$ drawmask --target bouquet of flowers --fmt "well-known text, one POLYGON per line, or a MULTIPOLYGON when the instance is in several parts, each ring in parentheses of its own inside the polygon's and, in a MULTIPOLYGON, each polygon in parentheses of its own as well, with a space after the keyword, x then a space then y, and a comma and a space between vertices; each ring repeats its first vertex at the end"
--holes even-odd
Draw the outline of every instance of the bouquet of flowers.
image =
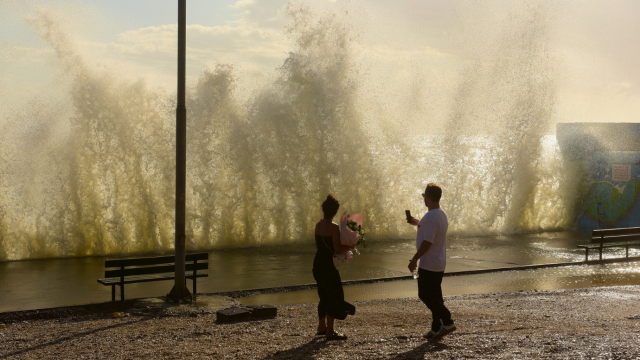
MULTIPOLYGON (((363 214, 356 214, 350 215, 347 210, 342 214, 340 223, 341 231, 341 242, 343 245, 352 246, 361 245, 365 248, 369 247, 364 238, 366 231, 362 228, 363 218, 363 214)), ((358 250, 354 248, 355 253, 359 254, 358 250)))
MULTIPOLYGON (((349 219, 349 215, 347 215, 347 227, 356 233, 360 235, 360 236, 356 245, 362 245, 363 248, 367 248, 369 246, 367 242, 365 240, 365 235, 366 233, 362 226, 361 222, 359 225, 356 221, 349 219)), ((357 215, 361 215, 359 214, 354 214, 357 215)))

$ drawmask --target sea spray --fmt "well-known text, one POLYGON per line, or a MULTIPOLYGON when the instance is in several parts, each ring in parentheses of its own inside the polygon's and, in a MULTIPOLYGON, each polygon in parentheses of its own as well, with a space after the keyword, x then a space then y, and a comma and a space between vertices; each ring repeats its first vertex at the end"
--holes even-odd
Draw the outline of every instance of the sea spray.
MULTIPOLYGON (((555 192, 539 189, 543 186, 541 174, 552 164, 544 162, 542 155, 543 139, 549 132, 554 120, 557 62, 550 48, 552 33, 547 8, 539 6, 509 15, 509 28, 503 28, 495 44, 479 39, 482 45, 494 50, 485 54, 463 71, 454 102, 453 110, 447 125, 447 135, 443 144, 446 148, 445 163, 450 169, 442 181, 445 188, 450 188, 452 206, 448 213, 452 221, 451 230, 465 231, 470 228, 504 232, 541 229, 540 221, 546 221, 544 215, 532 220, 547 207, 539 202, 555 192), (467 138, 474 134, 493 134, 484 136, 483 156, 471 161, 478 152, 478 146, 471 145, 467 138), (489 172, 482 171, 481 167, 489 167, 489 172)), ((572 220, 559 219, 551 228, 568 226, 572 220)))
MULTIPOLYGON (((290 21, 286 31, 295 45, 267 84, 256 88, 248 99, 240 100, 237 91, 238 72, 234 64, 218 63, 206 68, 187 94, 187 251, 308 241, 312 245, 313 225, 322 217, 320 203, 332 191, 345 207, 364 214, 371 239, 412 237, 414 229, 405 225, 404 210, 425 211, 420 195, 429 180, 444 186, 443 207, 451 218, 451 234, 480 234, 554 230, 573 226, 575 202, 566 184, 563 163, 554 138, 548 136, 554 120, 555 59, 546 47, 553 37, 546 27, 546 12, 515 12, 496 45, 478 61, 462 67, 451 111, 443 125, 428 117, 415 124, 427 105, 411 106, 425 92, 419 80, 409 83, 407 97, 390 120, 364 87, 376 79, 371 69, 359 62, 361 48, 347 12, 319 10, 301 3, 292 3, 287 10, 290 21), (446 130, 426 135, 422 128, 446 130), (408 115, 414 122, 401 120, 408 115)), ((63 73, 54 97, 34 96, 26 108, 3 113, 2 151, 0 201, 0 260, 76 256, 169 253, 173 247, 175 96, 140 79, 127 79, 116 75, 113 69, 91 63, 75 44, 72 36, 45 8, 31 19, 31 24, 55 52, 63 73)), ((385 97, 385 88, 379 88, 378 96, 385 97)))

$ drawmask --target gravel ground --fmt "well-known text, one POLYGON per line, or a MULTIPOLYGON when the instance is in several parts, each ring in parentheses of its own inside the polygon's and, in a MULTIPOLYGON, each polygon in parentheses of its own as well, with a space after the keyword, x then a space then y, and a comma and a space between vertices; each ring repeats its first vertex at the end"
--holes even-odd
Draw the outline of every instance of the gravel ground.
MULTIPOLYGON (((357 314, 337 324, 338 330, 349 336, 347 341, 326 341, 321 337, 314 337, 316 326, 316 304, 278 306, 277 318, 265 320, 252 320, 228 324, 218 324, 213 309, 136 301, 54 309, 0 314, 0 359, 54 359, 58 358, 119 359, 227 358, 254 359, 424 359, 487 358, 508 359, 640 359, 640 286, 623 286, 567 290, 451 296, 444 298, 454 317, 458 330, 440 341, 427 341, 421 336, 428 331, 430 317, 425 306, 416 298, 356 302, 357 314), (114 318, 112 312, 119 312, 125 316, 114 318)), ((227 297, 225 307, 235 301, 227 297)))

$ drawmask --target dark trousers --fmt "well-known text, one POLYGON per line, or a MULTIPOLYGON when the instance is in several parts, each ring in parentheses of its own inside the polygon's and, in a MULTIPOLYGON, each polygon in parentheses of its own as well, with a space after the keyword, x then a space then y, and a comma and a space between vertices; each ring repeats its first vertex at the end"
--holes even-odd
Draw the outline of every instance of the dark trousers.
POLYGON ((444 304, 441 285, 444 272, 436 272, 425 270, 419 267, 418 272, 418 296, 431 312, 432 314, 432 324, 431 329, 436 332, 440 329, 441 325, 451 325, 453 322, 451 318, 451 314, 444 304))

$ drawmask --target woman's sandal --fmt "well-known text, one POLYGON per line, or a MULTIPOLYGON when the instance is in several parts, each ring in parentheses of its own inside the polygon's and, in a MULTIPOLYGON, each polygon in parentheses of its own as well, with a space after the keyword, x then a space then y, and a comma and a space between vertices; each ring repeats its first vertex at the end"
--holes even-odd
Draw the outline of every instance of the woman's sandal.
POLYGON ((342 334, 336 332, 332 332, 334 333, 330 336, 327 336, 326 339, 327 341, 334 340, 347 340, 348 338, 348 337, 342 334))
POLYGON ((324 331, 319 331, 314 335, 317 336, 326 335, 326 330, 324 331))

